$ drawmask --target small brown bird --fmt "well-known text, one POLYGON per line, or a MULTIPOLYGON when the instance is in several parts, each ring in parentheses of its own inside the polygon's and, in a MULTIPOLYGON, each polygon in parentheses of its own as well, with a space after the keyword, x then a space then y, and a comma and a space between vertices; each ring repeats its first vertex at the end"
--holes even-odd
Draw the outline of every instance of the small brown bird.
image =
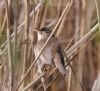
MULTIPOLYGON (((49 41, 41 55, 37 61, 38 71, 40 73, 44 72, 43 71, 43 68, 45 64, 51 65, 55 65, 58 69, 61 74, 64 75, 65 75, 66 71, 65 72, 64 61, 64 57, 62 52, 61 47, 57 39, 53 36, 49 41)), ((35 49, 34 51, 35 53, 36 58, 39 54, 40 52, 40 51, 47 39, 51 33, 51 29, 50 31, 47 27, 43 27, 38 31, 38 35, 42 36, 41 37, 41 38, 37 43, 34 49, 35 49)))

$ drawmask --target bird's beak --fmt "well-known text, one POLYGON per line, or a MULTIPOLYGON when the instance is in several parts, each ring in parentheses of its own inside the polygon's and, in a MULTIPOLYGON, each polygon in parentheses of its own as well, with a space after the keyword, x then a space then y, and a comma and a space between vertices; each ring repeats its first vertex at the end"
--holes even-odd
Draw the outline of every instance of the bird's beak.
POLYGON ((38 32, 38 30, 34 30, 32 31, 38 32))

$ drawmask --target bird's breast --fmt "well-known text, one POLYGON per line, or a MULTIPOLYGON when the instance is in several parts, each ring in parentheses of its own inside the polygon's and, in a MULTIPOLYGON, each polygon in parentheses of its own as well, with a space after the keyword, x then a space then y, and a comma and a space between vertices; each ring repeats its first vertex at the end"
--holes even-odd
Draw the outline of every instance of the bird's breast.
MULTIPOLYGON (((51 47, 45 47, 45 48, 42 52, 42 53, 39 58, 40 60, 46 64, 52 64, 52 56, 51 47)), ((35 55, 37 58, 40 52, 42 47, 37 47, 39 48, 36 47, 34 51, 35 51, 35 55)))
MULTIPOLYGON (((56 51, 57 51, 57 47, 58 45, 57 41, 56 41, 53 39, 51 39, 45 47, 39 59, 41 60, 46 64, 51 64, 54 62, 52 60, 56 51)), ((44 40, 40 40, 35 47, 35 51, 34 49, 35 53, 36 58, 39 54, 41 50, 41 49, 43 46, 46 40, 47 39, 42 39, 44 40)))

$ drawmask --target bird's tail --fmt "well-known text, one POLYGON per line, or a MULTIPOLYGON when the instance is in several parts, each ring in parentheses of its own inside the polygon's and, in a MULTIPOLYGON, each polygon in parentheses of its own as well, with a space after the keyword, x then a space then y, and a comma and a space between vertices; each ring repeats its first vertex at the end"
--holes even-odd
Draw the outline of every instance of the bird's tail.
POLYGON ((64 76, 66 73, 66 71, 61 61, 61 59, 58 53, 56 53, 54 59, 55 66, 57 67, 60 73, 64 76))

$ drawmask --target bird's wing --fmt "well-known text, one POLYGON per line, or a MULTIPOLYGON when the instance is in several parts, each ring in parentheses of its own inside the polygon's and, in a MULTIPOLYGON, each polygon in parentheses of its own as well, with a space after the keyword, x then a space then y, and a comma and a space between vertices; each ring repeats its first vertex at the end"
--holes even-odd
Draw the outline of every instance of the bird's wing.
POLYGON ((60 55, 57 53, 55 53, 54 57, 54 61, 55 65, 58 69, 62 75, 65 75, 66 72, 64 67, 61 61, 60 55))

